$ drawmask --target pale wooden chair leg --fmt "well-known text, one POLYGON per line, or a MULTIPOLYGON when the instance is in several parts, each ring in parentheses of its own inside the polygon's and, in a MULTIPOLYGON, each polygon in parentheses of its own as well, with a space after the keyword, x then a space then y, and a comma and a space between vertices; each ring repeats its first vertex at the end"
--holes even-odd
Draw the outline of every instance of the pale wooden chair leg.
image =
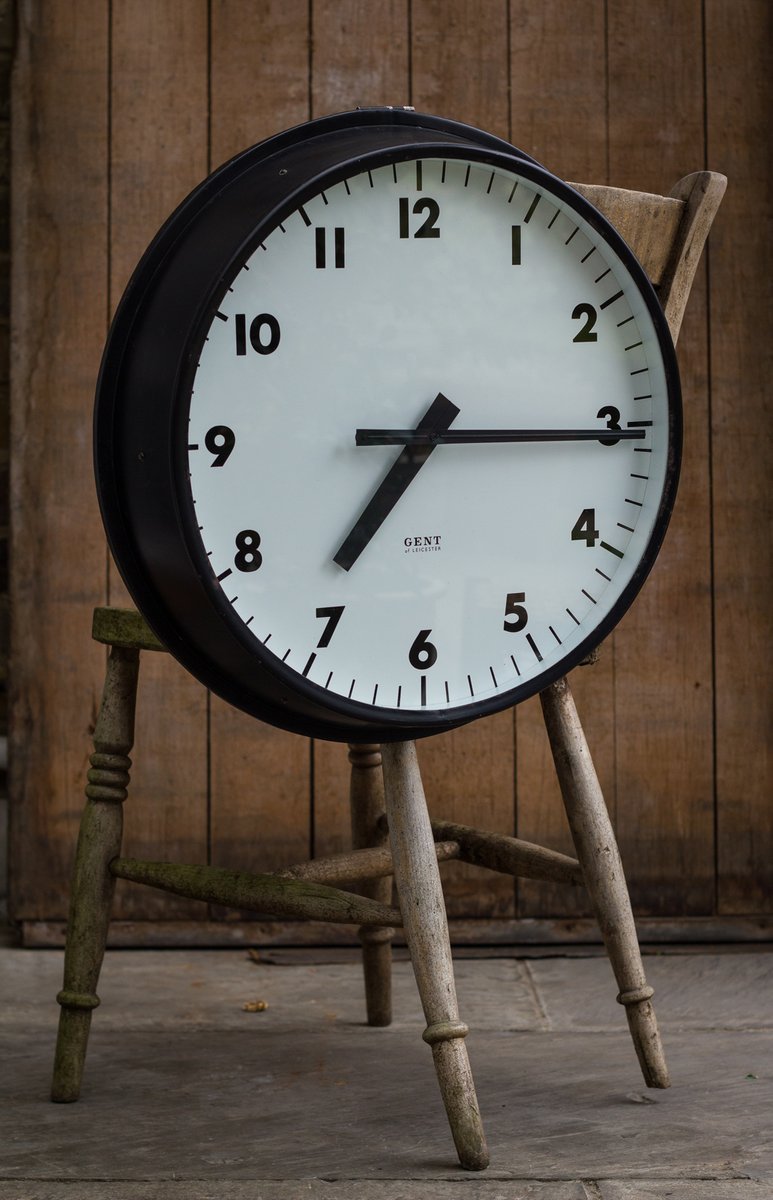
POLYGON ((464 1038, 469 1030, 459 1017, 447 921, 433 838, 414 745, 411 741, 382 746, 386 806, 395 877, 406 936, 427 1024, 423 1037, 432 1048, 438 1080, 461 1165, 474 1171, 488 1165, 488 1152, 464 1038))
MULTIPOLYGON (((350 744, 349 759, 351 766, 350 799, 352 842, 354 850, 383 846, 388 838, 382 818, 384 814, 384 792, 381 751, 378 744, 350 744)), ((395 929, 364 925, 359 928, 358 935, 361 942, 365 988, 367 1020, 371 1026, 388 1026, 392 1019, 391 979, 392 973, 392 941, 395 929)), ((392 894, 392 875, 381 878, 375 878, 360 885, 360 893, 389 907, 392 894)))
POLYGON ((86 791, 87 801, 81 823, 74 868, 66 944, 63 988, 56 998, 61 1006, 51 1097, 55 1102, 71 1102, 78 1099, 86 1053, 92 1012, 99 1003, 96 991, 109 925, 114 879, 107 866, 120 853, 122 832, 122 802, 126 799, 131 761, 128 755, 133 743, 134 719, 139 661, 139 650, 115 647, 110 651, 100 711, 94 734, 94 746, 86 791))
POLYGON ((560 679, 540 694, 545 721, 565 806, 578 857, 619 989, 618 1001, 624 1005, 635 1048, 647 1086, 663 1088, 671 1086, 652 1002, 653 989, 647 985, 628 892, 618 848, 604 799, 567 679, 560 679))

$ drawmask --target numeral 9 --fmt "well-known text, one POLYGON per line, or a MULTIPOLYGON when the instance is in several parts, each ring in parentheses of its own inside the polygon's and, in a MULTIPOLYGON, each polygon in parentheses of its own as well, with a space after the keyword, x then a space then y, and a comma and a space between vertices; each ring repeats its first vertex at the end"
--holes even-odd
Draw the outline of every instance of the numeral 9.
POLYGON ((215 426, 210 428, 205 437, 205 447, 214 457, 211 467, 221 467, 227 460, 235 446, 235 435, 229 427, 223 426, 215 426))

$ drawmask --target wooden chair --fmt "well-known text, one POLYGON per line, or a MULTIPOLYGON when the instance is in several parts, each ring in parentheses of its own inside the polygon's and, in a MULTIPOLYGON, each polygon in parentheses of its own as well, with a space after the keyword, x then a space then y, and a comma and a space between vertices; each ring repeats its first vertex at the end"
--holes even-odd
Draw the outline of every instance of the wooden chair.
MULTIPOLYGON (((121 857, 122 803, 127 797, 140 652, 165 650, 137 612, 99 608, 94 615, 93 637, 111 647, 91 761, 73 879, 52 1095, 53 1101, 75 1101, 79 1095, 92 1012, 99 1002, 96 989, 107 937, 115 878, 124 878, 197 899, 262 913, 359 924, 363 953, 368 1022, 383 1026, 391 1020, 391 940, 395 927, 403 926, 428 1024, 423 1036, 432 1049, 441 1090, 461 1165, 472 1170, 487 1166, 488 1154, 464 1040, 467 1030, 458 1013, 448 929, 437 862, 453 858, 513 875, 586 885, 599 923, 647 1086, 668 1087, 669 1079, 652 1004, 653 989, 646 982, 627 889, 612 827, 567 679, 559 679, 539 696, 578 860, 520 840, 443 821, 430 822, 413 742, 350 747, 353 853, 307 862, 261 876, 203 866, 131 860, 121 857), (392 876, 396 884, 401 910, 391 907, 392 876), (340 889, 341 884, 358 885, 359 895, 340 889)), ((656 287, 675 341, 702 249, 727 183, 723 176, 700 171, 681 180, 667 197, 590 185, 574 185, 621 231, 656 287)))

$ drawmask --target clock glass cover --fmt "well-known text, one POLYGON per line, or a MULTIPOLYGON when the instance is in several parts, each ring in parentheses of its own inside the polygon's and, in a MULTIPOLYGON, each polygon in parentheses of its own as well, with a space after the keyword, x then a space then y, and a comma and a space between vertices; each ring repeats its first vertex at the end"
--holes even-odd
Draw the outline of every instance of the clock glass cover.
MULTIPOLYGON (((679 443, 679 391, 673 349, 654 293, 624 243, 579 195, 518 153, 453 144, 383 148, 319 174, 250 229, 199 304, 168 409, 168 470, 186 566, 234 646, 277 683, 276 712, 236 695, 205 670, 204 680, 261 716, 298 728, 292 696, 298 696, 340 738, 416 736, 468 720, 531 695, 574 664, 613 627, 636 594, 656 555, 674 499, 679 443)), ((170 594, 187 586, 183 576, 166 588, 170 594)), ((160 635, 174 641, 162 617, 160 635)))

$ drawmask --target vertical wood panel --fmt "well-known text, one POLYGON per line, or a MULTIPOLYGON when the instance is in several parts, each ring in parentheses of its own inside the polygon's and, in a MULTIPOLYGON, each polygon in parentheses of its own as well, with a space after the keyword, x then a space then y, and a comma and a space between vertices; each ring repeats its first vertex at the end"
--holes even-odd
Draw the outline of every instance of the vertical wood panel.
MULTIPOLYGON (((608 146, 605 5, 599 0, 584 0, 573 7, 573 18, 568 22, 566 4, 561 0, 535 5, 528 0, 515 0, 511 6, 511 119, 513 141, 561 177, 579 182, 607 183, 608 146)), ((519 837, 574 854, 538 699, 534 698, 517 708, 517 825, 519 837)), ((614 816, 614 637, 604 644, 598 664, 574 671, 571 684, 610 812, 614 816)), ((562 885, 524 880, 518 884, 518 913, 522 916, 582 914, 589 911, 585 890, 562 885)))
POLYGON ((412 0, 412 104, 420 111, 435 113, 474 125, 505 138, 509 136, 508 85, 509 81, 507 4, 501 0, 412 0))
MULTIPOLYGON (((408 48, 408 0, 388 0, 375 6, 364 0, 313 0, 311 100, 313 117, 358 106, 385 105, 398 106, 409 103, 408 48)), ((348 795, 349 768, 345 746, 317 740, 314 745, 314 851, 318 854, 336 853, 351 847, 348 795)))
MULTIPOLYGON (((145 247, 173 208, 207 172, 208 14, 206 0, 156 0, 151 6, 140 0, 114 0, 112 7, 111 134, 111 306, 115 308, 129 276, 145 247)), ((150 858, 165 857, 185 862, 207 861, 207 699, 205 689, 167 655, 147 654, 142 657, 132 782, 126 807, 126 855, 150 858)), ((115 915, 130 918, 203 916, 202 906, 147 889, 118 884, 115 915)), ((131 604, 114 567, 110 584, 110 603, 131 604)))
POLYGON ((510 0, 511 113, 512 141, 562 178, 579 182, 607 183, 607 93, 605 0, 576 0, 569 9, 565 0, 544 0, 538 5, 529 0, 510 0))
MULTIPOLYGON (((573 672, 573 688, 618 832, 634 898, 641 912, 683 915, 711 912, 714 898, 713 756, 715 744, 720 913, 769 912, 773 904, 770 733, 770 515, 767 416, 771 352, 762 314, 769 312, 773 262, 762 231, 770 213, 771 7, 767 0, 508 0, 166 0, 80 0, 73 6, 18 0, 14 98, 12 425, 11 899, 14 916, 26 920, 63 918, 89 745, 88 722, 95 719, 105 657, 89 640, 90 609, 105 600, 108 570, 91 477, 89 435, 93 391, 108 317, 141 251, 174 204, 213 167, 247 145, 313 115, 369 104, 406 104, 470 122, 508 137, 565 178, 666 192, 680 175, 705 165, 729 174, 729 191, 709 243, 710 278, 700 271, 679 345, 686 413, 685 469, 674 521, 656 570, 595 667, 573 672), (713 518, 715 695, 712 690, 711 522, 713 518), (706 398, 712 382, 711 430, 706 398)), ((346 748, 316 742, 310 807, 311 744, 252 721, 213 698, 209 723, 205 691, 164 655, 143 659, 134 778, 126 812, 129 853, 206 861, 209 771, 213 860, 257 868, 348 846, 346 748)), ((419 746, 430 805, 446 817, 511 831, 517 766, 518 834, 568 850, 568 837, 537 702, 419 746)), ((510 882, 464 870, 448 877, 450 911, 459 916, 513 915, 510 882)), ((583 910, 580 892, 524 882, 519 891, 519 916, 573 915, 583 910)), ((117 911, 124 918, 206 916, 203 907, 134 888, 117 911)), ((125 603, 124 588, 111 570, 108 599, 125 603)))
POLYGON ((240 151, 278 132, 309 118, 309 37, 308 0, 211 0, 211 168, 215 167, 240 151))
MULTIPOLYGON (((420 111, 438 113, 507 137, 509 126, 508 98, 507 5, 501 0, 454 0, 453 4, 434 0, 414 0, 412 7, 412 104, 420 111)), ((508 834, 514 831, 514 725, 511 711, 446 734, 423 740, 419 745, 419 759, 431 813, 508 834)), ((442 870, 449 916, 473 917, 487 913, 507 917, 514 913, 514 890, 512 879, 452 862, 442 870)))
POLYGON ((773 637, 771 507, 771 439, 770 394, 773 375, 773 347, 768 328, 773 298, 773 246, 771 242, 773 171, 769 131, 773 100, 773 9, 767 0, 737 0, 732 4, 709 0, 706 8, 708 135, 709 162, 728 176, 728 191, 710 243, 714 549, 715 591, 719 911, 725 913, 770 912, 773 907, 773 803, 771 647, 773 637))
MULTIPOLYGON (((678 347, 685 408, 684 460, 677 508, 658 562, 634 605, 622 622, 615 639, 616 826, 634 903, 640 913, 710 913, 713 908, 713 758, 708 453, 707 356, 704 271, 699 272, 678 347)), ((704 128, 702 6, 699 0, 653 0, 644 7, 636 0, 619 0, 609 11, 609 171, 614 185, 667 193, 679 177, 704 166, 704 128)))
MULTIPOLYGON (((210 733, 211 809, 211 862, 235 869, 268 870, 306 858, 310 851, 310 745, 307 740, 259 722, 212 696, 210 733)), ((211 163, 218 164, 265 137, 308 119, 308 4, 300 0, 214 0, 211 19, 211 163)))
POLYGON ((361 106, 409 104, 408 51, 408 0, 382 0, 376 5, 364 0, 312 0, 311 115, 315 117, 361 106))
POLYGON ((107 273, 107 124, 108 32, 105 4, 85 0, 75 8, 24 2, 17 5, 17 38, 13 90, 13 148, 18 163, 13 188, 11 490, 12 554, 12 685, 10 714, 12 831, 11 876, 12 914, 20 919, 63 917, 67 910, 69 880, 90 745, 89 721, 94 721, 105 663, 101 650, 90 643, 90 609, 105 598, 105 550, 90 471, 90 433, 93 390, 106 326, 105 284, 107 273))

